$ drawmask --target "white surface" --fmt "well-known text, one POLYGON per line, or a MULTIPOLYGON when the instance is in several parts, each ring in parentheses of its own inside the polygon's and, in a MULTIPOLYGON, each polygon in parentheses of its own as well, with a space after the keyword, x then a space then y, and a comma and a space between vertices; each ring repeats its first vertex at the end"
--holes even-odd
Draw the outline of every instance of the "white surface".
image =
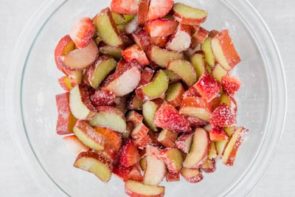
MULTIPOLYGON (((295 60, 295 14, 294 10, 295 6, 295 1, 291 0, 250 0, 263 17, 269 26, 277 42, 284 61, 288 87, 288 110, 286 128, 276 152, 268 168, 263 177, 251 193, 250 197, 259 197, 263 196, 274 197, 289 197, 295 195, 295 132, 293 128, 295 115, 295 83, 294 79, 295 73, 295 68, 294 64, 295 60)), ((4 114, 0 113, 0 126, 1 126, 0 135, 0 196, 13 197, 26 196, 31 197, 50 196, 50 194, 44 194, 23 167, 21 158, 17 149, 14 147, 8 131, 5 129, 4 114)), ((24 26, 26 21, 36 9, 40 6, 43 1, 37 0, 17 0, 13 1, 7 0, 0 0, 0 95, 0 112, 4 111, 3 110, 3 89, 7 70, 10 60, 10 53, 14 47, 15 41, 24 26)))

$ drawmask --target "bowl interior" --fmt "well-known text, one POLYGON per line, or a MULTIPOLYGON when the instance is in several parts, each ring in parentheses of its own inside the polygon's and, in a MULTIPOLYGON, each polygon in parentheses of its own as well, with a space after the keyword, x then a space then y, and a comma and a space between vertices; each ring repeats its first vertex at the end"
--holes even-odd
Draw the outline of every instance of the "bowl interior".
MULTIPOLYGON (((109 1, 86 0, 77 0, 73 1, 67 1, 52 15, 48 19, 46 23, 38 35, 35 42, 28 55, 27 63, 24 68, 23 76, 21 102, 23 109, 23 116, 28 139, 31 144, 36 155, 46 171, 59 187, 65 191, 65 195, 74 196, 86 196, 93 197, 98 195, 102 197, 113 196, 125 196, 123 183, 114 176, 109 184, 105 184, 99 181, 95 176, 76 169, 72 167, 75 156, 66 147, 61 137, 56 135, 55 128, 57 115, 55 104, 55 95, 63 92, 56 80, 62 75, 55 67, 53 52, 57 41, 70 30, 73 23, 82 16, 93 16, 102 9, 108 6, 109 1)), ((242 175, 254 158, 263 137, 269 112, 269 86, 264 65, 256 44, 246 26, 242 23, 233 10, 221 1, 212 1, 197 0, 193 1, 181 1, 188 4, 208 10, 209 16, 204 26, 209 29, 215 29, 219 30, 225 28, 229 29, 243 62, 237 66, 234 72, 243 83, 238 98, 239 108, 238 113, 238 124, 245 126, 250 130, 246 143, 242 146, 234 167, 227 167, 218 163, 216 173, 206 175, 201 183, 192 185, 184 181, 166 184, 166 196, 193 196, 197 194, 201 196, 216 196, 227 191, 242 175)))

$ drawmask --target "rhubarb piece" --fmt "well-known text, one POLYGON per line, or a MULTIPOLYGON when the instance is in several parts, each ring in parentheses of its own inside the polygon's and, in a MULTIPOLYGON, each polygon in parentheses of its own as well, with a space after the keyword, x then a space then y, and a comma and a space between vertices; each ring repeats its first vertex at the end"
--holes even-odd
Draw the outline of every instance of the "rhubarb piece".
POLYGON ((172 83, 176 82, 181 80, 181 77, 177 75, 177 74, 170 70, 164 70, 164 71, 168 77, 169 78, 169 82, 172 83))
POLYGON ((183 166, 187 168, 193 168, 197 167, 202 164, 203 161, 207 158, 208 154, 209 139, 208 136, 207 132, 203 129, 199 128, 197 128, 194 133, 192 143, 191 148, 185 159, 183 163, 183 166))
POLYGON ((199 27, 197 31, 193 34, 192 39, 192 46, 195 47, 199 45, 199 44, 203 44, 203 43, 208 36, 209 34, 209 32, 205 29, 201 27, 199 27))
POLYGON ((238 53, 237 52, 230 36, 228 30, 223 30, 215 36, 214 37, 211 42, 212 50, 217 61, 224 69, 229 71, 230 70, 237 64, 240 62, 240 58, 238 53))
POLYGON ((181 59, 183 59, 183 54, 181 53, 176 52, 167 50, 166 49, 162 49, 156 46, 152 46, 150 52, 150 57, 151 61, 152 61, 156 64, 162 67, 167 67, 170 61, 181 59))
POLYGON ((208 156, 208 159, 212 160, 213 159, 217 158, 217 153, 216 144, 213 142, 210 143, 210 144, 208 156))
POLYGON ((138 28, 139 24, 138 23, 138 16, 135 16, 133 20, 131 21, 126 25, 125 30, 127 34, 131 34, 135 32, 138 28))
POLYGON ((144 85, 150 82, 151 82, 152 79, 154 75, 154 70, 148 67, 147 67, 143 69, 141 73, 141 79, 139 84, 142 85, 144 85))
POLYGON ((175 142, 177 138, 177 133, 174 132, 166 129, 165 129, 161 131, 157 139, 163 146, 173 148, 175 147, 175 142))
POLYGON ((121 55, 122 49, 118 47, 111 46, 105 45, 107 46, 103 46, 99 48, 100 53, 111 56, 112 57, 116 59, 117 60, 118 60, 123 56, 121 55))
POLYGON ((57 134, 62 135, 69 134, 73 132, 73 128, 76 122, 76 120, 74 116, 72 114, 70 109, 69 100, 69 93, 64 93, 56 96, 56 102, 58 114, 58 118, 57 122, 56 129, 57 134))
POLYGON ((141 25, 143 25, 147 20, 149 8, 150 0, 140 0, 138 10, 138 23, 141 25))
POLYGON ((134 126, 136 126, 140 124, 140 122, 141 124, 143 120, 143 116, 137 112, 135 111, 130 111, 129 113, 128 111, 127 117, 128 118, 126 118, 128 122, 132 122, 134 126))
POLYGON ((215 57, 213 53, 212 47, 211 45, 212 39, 211 37, 207 37, 205 41, 203 43, 201 47, 203 52, 204 52, 206 63, 212 67, 215 65, 215 57))
POLYGON ((200 182, 203 178, 203 176, 200 170, 198 169, 182 168, 181 173, 181 174, 184 178, 187 181, 191 183, 195 183, 200 182))
POLYGON ((136 197, 163 197, 165 192, 165 188, 161 186, 157 186, 147 185, 140 182, 130 180, 126 182, 125 183, 125 191, 129 196, 136 197))
POLYGON ((147 145, 151 143, 152 140, 148 134, 149 130, 143 123, 138 123, 140 124, 135 125, 135 127, 132 132, 131 135, 132 138, 135 145, 140 149, 144 149, 147 145))
POLYGON ((198 78, 199 78, 204 74, 205 74, 206 71, 205 66, 205 58, 203 54, 201 53, 197 53, 192 56, 191 57, 191 62, 195 70, 197 77, 198 78))
POLYGON ((147 166, 147 162, 146 157, 143 157, 140 161, 139 163, 142 170, 142 171, 146 171, 147 166))
POLYGON ((174 15, 175 19, 179 22, 183 24, 190 25, 199 25, 205 21, 208 14, 207 13, 205 10, 203 10, 196 8, 191 7, 182 3, 175 3, 173 7, 174 15))
POLYGON ((213 126, 224 127, 228 127, 234 125, 236 121, 236 115, 231 109, 231 108, 224 104, 223 104, 219 106, 213 111, 212 116, 210 122, 213 126))
POLYGON ((83 48, 87 46, 90 42, 95 33, 95 27, 91 19, 87 17, 84 17, 77 22, 72 29, 70 36, 75 44, 77 48, 83 48))
POLYGON ((143 102, 144 101, 137 96, 138 95, 133 95, 128 103, 128 109, 131 110, 142 110, 143 102))
POLYGON ((83 152, 79 154, 74 164, 74 167, 87 171, 94 174, 96 176, 102 181, 104 182, 108 182, 110 180, 112 173, 112 165, 110 160, 109 160, 101 154, 93 152, 83 152))
POLYGON ((105 139, 103 135, 99 133, 93 128, 85 121, 83 121, 79 120, 75 125, 73 131, 76 136, 82 143, 88 147, 97 151, 103 150, 105 145, 105 139))
POLYGON ((121 133, 125 132, 126 128, 126 122, 124 116, 124 114, 119 110, 113 107, 103 106, 99 107, 98 108, 98 112, 90 122, 91 125, 99 127, 103 127, 108 128, 121 133))
POLYGON ((96 59, 98 55, 98 49, 94 41, 92 39, 87 46, 83 48, 77 49, 75 49, 71 51, 66 55, 63 57, 63 61, 64 65, 70 69, 83 69, 87 67, 93 63, 96 59))
POLYGON ((59 77, 59 81, 58 79, 60 85, 65 91, 69 91, 78 84, 68 76, 64 76, 60 78, 59 77))
POLYGON ((225 132, 222 128, 218 127, 216 127, 212 128, 209 132, 209 136, 210 140, 214 142, 227 140, 228 138, 227 134, 225 132))
POLYGON ((123 51, 122 50, 122 55, 124 59, 128 62, 133 61, 131 60, 136 60, 140 65, 145 66, 149 64, 149 61, 144 51, 137 45, 132 45, 132 46, 128 48, 123 51))
POLYGON ((108 8, 103 10, 95 17, 94 23, 96 27, 98 33, 101 39, 107 44, 115 47, 119 46, 123 44, 122 38, 120 37, 116 28, 114 24, 113 18, 112 18, 110 10, 108 8))
POLYGON ((180 150, 176 148, 169 148, 162 151, 161 156, 162 159, 166 165, 169 172, 172 173, 176 174, 179 173, 182 168, 183 159, 182 154, 180 150))
POLYGON ((90 100, 90 96, 88 91, 85 87, 81 85, 76 85, 70 92, 69 99, 70 105, 69 103, 71 111, 75 118, 82 120, 88 120, 92 118, 95 114, 96 110, 94 106, 92 104, 90 100))
POLYGON ((236 129, 236 127, 234 126, 230 127, 225 127, 224 130, 229 137, 231 137, 235 131, 236 129))
POLYGON ((169 182, 175 182, 180 181, 180 173, 175 174, 168 172, 166 175, 166 181, 169 182))
POLYGON ((219 157, 221 157, 222 156, 226 146, 228 142, 228 140, 223 140, 225 141, 220 141, 215 143, 218 156, 219 157))
POLYGON ((228 73, 228 71, 223 68, 220 64, 217 64, 213 69, 212 74, 215 79, 219 82, 221 82, 223 77, 227 75, 228 73))
POLYGON ((229 141, 224 151, 222 158, 223 163, 227 165, 232 166, 233 165, 236 158, 236 156, 240 146, 243 142, 247 133, 247 129, 243 128, 237 128, 229 141))
POLYGON ((198 81, 194 86, 198 92, 202 97, 203 98, 208 102, 212 101, 215 97, 217 97, 221 90, 221 88, 217 81, 210 75, 206 74, 200 77, 198 81))
POLYGON ((170 103, 171 104, 176 107, 180 106, 182 100, 182 96, 184 92, 184 88, 182 84, 179 81, 178 83, 170 84, 168 89, 166 93, 166 101, 170 103))
POLYGON ((146 157, 147 163, 147 167, 144 174, 144 184, 151 185, 156 185, 160 184, 165 176, 166 172, 166 167, 164 162, 156 157, 157 156, 149 155, 146 157))
POLYGON ((201 166, 201 170, 207 173, 213 173, 216 169, 216 167, 215 160, 207 159, 201 166))
POLYGON ((191 45, 191 41, 192 41, 191 37, 190 32, 186 31, 182 25, 179 25, 176 32, 172 36, 172 37, 168 43, 167 44, 167 49, 175 51, 180 52, 186 51, 191 45))
POLYGON ((187 96, 185 97, 184 97, 181 104, 181 109, 180 107, 179 113, 184 115, 187 116, 196 118, 200 119, 204 121, 209 121, 211 117, 211 113, 209 109, 208 108, 206 101, 200 97, 191 97, 187 96))
POLYGON ((157 131, 157 129, 154 123, 154 120, 155 114, 158 108, 158 106, 155 102, 151 101, 146 101, 143 105, 143 114, 145 123, 149 126, 149 128, 153 130, 153 131, 157 131))
POLYGON ((139 47, 140 45, 140 48, 146 51, 151 45, 151 41, 149 36, 147 32, 146 31, 142 29, 139 29, 133 33, 132 36, 135 42, 139 47))
POLYGON ((134 165, 139 162, 140 158, 139 152, 134 144, 131 140, 128 140, 124 146, 120 149, 119 161, 120 165, 124 166, 125 167, 130 167, 134 165))
POLYGON ((240 86, 240 82, 237 78, 227 75, 223 77, 222 78, 221 83, 224 90, 224 91, 230 95, 233 95, 239 90, 240 86))
POLYGON ((237 104, 234 98, 234 97, 231 96, 225 93, 223 93, 220 98, 220 102, 219 105, 222 105, 223 104, 229 107, 231 111, 231 112, 234 116, 237 112, 237 104))
POLYGON ((189 153, 191 147, 193 136, 193 134, 183 134, 181 135, 177 138, 177 139, 175 143, 177 148, 184 152, 185 153, 189 153))
POLYGON ((75 135, 71 135, 69 136, 65 136, 63 139, 66 143, 67 148, 72 152, 77 155, 78 154, 82 152, 85 152, 89 150, 89 148, 87 147, 82 143, 81 142, 75 135))
POLYGON ((168 88, 169 80, 166 74, 165 74, 163 70, 159 70, 156 74, 151 82, 138 88, 136 91, 136 94, 141 98, 145 100, 152 100, 154 99, 163 97, 165 93, 168 88))
POLYGON ((206 125, 207 123, 208 125, 208 122, 199 118, 190 116, 188 116, 187 119, 190 123, 191 127, 197 127, 195 128, 200 127, 202 127, 206 125))
POLYGON ((92 103, 95 107, 104 106, 110 106, 114 104, 115 104, 115 100, 116 98, 114 94, 113 93, 106 90, 96 90, 95 92, 90 98, 92 102, 92 103))
POLYGON ((114 13, 115 12, 122 14, 131 14, 129 15, 137 14, 138 6, 138 4, 137 0, 112 0, 111 5, 111 9, 114 13))
POLYGON ((149 10, 148 15, 148 20, 152 20, 164 17, 165 16, 169 13, 173 6, 173 0, 150 0, 149 10))
POLYGON ((176 31, 178 24, 176 21, 168 19, 166 19, 160 18, 162 19, 158 19, 150 21, 145 24, 145 30, 149 33, 150 37, 165 37, 171 35, 176 31))
POLYGON ((111 12, 111 14, 115 24, 118 25, 124 25, 131 21, 134 17, 134 15, 130 14, 125 14, 125 15, 114 12, 111 12))
POLYGON ((187 132, 191 131, 190 125, 188 121, 185 118, 185 117, 178 113, 178 111, 171 105, 167 103, 163 103, 157 111, 155 115, 154 122, 155 125, 164 129, 169 129, 178 132, 187 132))
POLYGON ((170 62, 168 66, 168 69, 172 71, 181 77, 181 78, 188 86, 192 86, 196 81, 197 80, 196 73, 193 67, 189 61, 183 60, 174 60, 170 62))

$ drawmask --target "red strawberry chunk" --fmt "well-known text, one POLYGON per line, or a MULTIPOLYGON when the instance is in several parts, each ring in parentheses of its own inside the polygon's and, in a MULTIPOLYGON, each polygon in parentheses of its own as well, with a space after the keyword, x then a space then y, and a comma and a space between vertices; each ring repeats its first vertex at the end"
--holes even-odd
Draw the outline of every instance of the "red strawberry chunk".
POLYGON ((150 68, 146 67, 143 71, 142 69, 141 76, 141 80, 139 84, 142 85, 144 85, 150 82, 151 82, 152 79, 154 74, 154 70, 150 68))
POLYGON ((70 36, 74 42, 77 48, 83 48, 87 46, 90 42, 95 33, 95 27, 91 19, 87 17, 81 19, 77 22, 73 28, 70 34, 70 36))
POLYGON ((134 129, 131 134, 132 139, 133 139, 135 145, 139 147, 137 148, 143 149, 149 144, 151 143, 151 139, 149 135, 148 136, 149 129, 143 123, 139 123, 134 129))
POLYGON ((173 0, 151 0, 150 3, 148 15, 148 20, 152 20, 166 16, 169 13, 173 6, 174 2, 173 0))
POLYGON ((216 127, 212 128, 209 132, 209 136, 210 140, 215 142, 219 141, 223 141, 228 139, 228 137, 224 130, 222 128, 218 127, 216 127))
POLYGON ((154 122, 157 127, 160 127, 164 129, 167 129, 178 132, 187 132, 191 131, 190 124, 185 117, 180 114, 179 113, 172 105, 165 103, 163 103, 157 111, 155 115, 155 117, 154 122))
POLYGON ((138 9, 138 23, 140 24, 144 24, 146 22, 149 9, 150 0, 140 0, 139 6, 138 9))
POLYGON ((190 87, 187 91, 185 91, 182 97, 184 98, 189 97, 199 97, 200 96, 196 89, 194 87, 190 87))
POLYGON ((175 143, 177 148, 184 152, 184 153, 188 153, 190 149, 192 141, 193 134, 183 134, 179 136, 175 143))
POLYGON ((217 81, 210 75, 209 74, 205 74, 201 76, 197 83, 193 86, 204 99, 208 102, 209 102, 215 98, 216 97, 217 97, 221 90, 221 88, 217 81))
POLYGON ((144 51, 137 45, 134 45, 128 48, 123 51, 122 50, 122 55, 124 59, 128 62, 133 61, 131 60, 136 60, 140 65, 144 66, 149 64, 149 61, 144 51))
POLYGON ((135 167, 134 165, 128 175, 128 180, 141 181, 139 182, 143 181, 143 177, 141 173, 140 167, 137 165, 135 165, 135 167))
POLYGON ((221 83, 224 90, 226 92, 230 95, 233 95, 239 90, 240 86, 240 81, 236 78, 232 76, 231 76, 228 75, 223 77, 221 83))
POLYGON ((222 127, 227 127, 231 126, 236 123, 236 114, 232 111, 230 107, 224 104, 223 104, 219 106, 213 111, 212 116, 210 122, 213 126, 222 127))
POLYGON ((180 173, 172 173, 168 172, 166 175, 166 181, 169 182, 175 182, 180 180, 180 173))
POLYGON ((139 29, 133 33, 132 36, 135 42, 138 46, 140 46, 141 49, 146 50, 151 46, 151 42, 150 38, 148 34, 145 30, 141 29, 139 29))
POLYGON ((124 166, 125 167, 129 167, 134 165, 140 160, 140 156, 136 146, 134 144, 130 139, 121 149, 120 152, 120 156, 119 161, 120 165, 124 166))
POLYGON ((138 9, 138 1, 136 0, 112 0, 111 5, 111 9, 114 13, 115 12, 122 14, 136 14, 138 9))
POLYGON ((152 44, 157 46, 160 47, 165 47, 168 41, 168 37, 162 36, 160 37, 151 37, 151 42, 152 44))
POLYGON ((150 22, 146 23, 145 28, 151 37, 164 37, 168 36, 172 34, 176 31, 178 24, 176 21, 168 19, 156 19, 158 20, 148 21, 150 22))
POLYGON ((118 165, 113 168, 113 173, 120 177, 121 178, 125 181, 130 180, 138 181, 142 181, 143 177, 141 174, 139 167, 135 165, 136 166, 130 167, 125 167, 121 165, 118 165))
POLYGON ((95 107, 104 106, 110 106, 114 104, 115 102, 116 96, 112 92, 105 90, 96 90, 94 94, 91 96, 91 100, 93 104, 95 107))

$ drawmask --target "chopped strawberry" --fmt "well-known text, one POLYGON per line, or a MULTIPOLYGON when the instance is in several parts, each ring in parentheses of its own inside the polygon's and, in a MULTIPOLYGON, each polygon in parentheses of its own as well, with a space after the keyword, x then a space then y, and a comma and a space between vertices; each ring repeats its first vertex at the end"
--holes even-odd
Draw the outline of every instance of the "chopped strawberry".
POLYGON ((177 138, 177 133, 174 132, 166 129, 165 129, 161 131, 157 139, 163 146, 167 147, 171 147, 171 148, 175 147, 175 142, 177 138))
POLYGON ((103 106, 110 106, 114 104, 115 102, 115 98, 116 98, 115 94, 112 93, 112 92, 105 90, 96 90, 94 94, 90 97, 93 105, 96 107, 103 106))
POLYGON ((93 104, 91 100, 91 95, 95 94, 94 93, 94 89, 91 88, 91 87, 84 84, 80 84, 82 85, 79 85, 80 90, 81 98, 83 102, 87 107, 89 109, 94 112, 96 111, 96 107, 93 104))
POLYGON ((148 32, 151 37, 164 37, 168 36, 172 34, 176 31, 178 24, 176 21, 168 19, 165 19, 161 18, 163 19, 158 19, 151 21, 147 22, 145 26, 146 31, 148 32))
POLYGON ((147 32, 143 29, 139 29, 133 33, 132 36, 135 42, 139 47, 140 45, 140 48, 146 51, 151 45, 151 41, 149 36, 147 32))
POLYGON ((209 132, 209 137, 211 141, 216 142, 221 141, 228 140, 228 136, 227 135, 223 129, 219 127, 216 127, 212 128, 209 132))
POLYGON ((227 75, 223 77, 221 82, 222 86, 225 91, 226 92, 230 95, 233 95, 239 90, 240 86, 240 81, 236 78, 232 76, 227 75))
POLYGON ((148 12, 149 10, 150 0, 140 0, 138 11, 138 23, 140 24, 144 24, 147 20, 148 12))
POLYGON ((120 165, 124 166, 125 167, 129 167, 135 165, 138 161, 139 163, 140 157, 139 153, 137 149, 137 148, 131 140, 128 140, 125 145, 121 148, 120 152, 120 156, 119 161, 120 165))
POLYGON ((183 134, 179 136, 175 143, 177 148, 184 152, 184 153, 188 153, 190 149, 192 142, 192 140, 193 134, 183 134))
POLYGON ((168 37, 161 36, 163 37, 153 37, 151 38, 151 42, 152 44, 157 46, 160 47, 165 47, 168 41, 168 37))
POLYGON ((90 42, 95 33, 95 27, 91 19, 87 17, 80 19, 75 25, 72 30, 70 34, 70 36, 74 42, 77 48, 83 48, 87 46, 90 42))
POLYGON ((200 95, 194 87, 190 87, 187 91, 184 92, 183 97, 183 98, 190 97, 199 97, 200 95))
POLYGON ((183 107, 187 107, 188 106, 190 107, 205 108, 205 109, 208 108, 206 101, 203 98, 199 97, 188 96, 184 98, 183 99, 181 103, 182 108, 183 107))
POLYGON ((132 122, 134 126, 136 126, 140 124, 140 122, 141 124, 143 120, 143 116, 137 112, 135 111, 130 111, 127 116, 127 121, 132 122))
POLYGON ((136 0, 112 0, 111 5, 111 9, 114 13, 115 12, 122 14, 130 14, 132 15, 137 13, 138 7, 138 1, 136 0))
POLYGON ((208 74, 203 74, 198 81, 194 86, 200 95, 208 102, 209 102, 215 98, 216 97, 217 97, 221 90, 221 88, 217 81, 210 75, 208 74))
POLYGON ((148 136, 149 129, 143 123, 139 123, 134 129, 131 134, 131 136, 134 142, 134 144, 138 146, 138 148, 143 149, 149 144, 151 143, 151 139, 149 135, 148 136))
POLYGON ((172 173, 168 172, 166 175, 166 181, 169 182, 176 182, 180 180, 180 173, 172 173))
POLYGON ((140 85, 144 85, 150 82, 151 82, 152 79, 154 74, 154 70, 148 67, 147 67, 143 69, 141 73, 141 78, 140 85))
POLYGON ((150 3, 148 15, 148 20, 152 20, 157 19, 163 17, 169 13, 173 6, 174 2, 173 0, 151 0, 150 3))
POLYGON ((228 127, 234 125, 236 121, 236 115, 231 109, 231 108, 224 104, 223 104, 219 106, 213 111, 212 116, 210 122, 213 126, 222 127, 228 127))
POLYGON ((207 159, 201 166, 201 170, 202 170, 207 173, 211 173, 215 171, 216 169, 216 163, 214 159, 210 160, 212 159, 207 159))
POLYGON ((143 177, 141 173, 140 167, 137 165, 135 165, 135 167, 134 165, 128 175, 128 180, 143 181, 143 177))
POLYGON ((131 60, 136 60, 140 65, 144 66, 149 64, 149 61, 144 51, 137 45, 134 45, 128 48, 123 51, 122 50, 122 55, 124 59, 128 62, 133 61, 131 60))
POLYGON ((139 167, 135 165, 136 166, 130 167, 125 167, 121 165, 118 165, 114 167, 113 172, 115 174, 121 178, 125 181, 130 180, 141 181, 143 180, 143 176, 141 174, 139 167))

